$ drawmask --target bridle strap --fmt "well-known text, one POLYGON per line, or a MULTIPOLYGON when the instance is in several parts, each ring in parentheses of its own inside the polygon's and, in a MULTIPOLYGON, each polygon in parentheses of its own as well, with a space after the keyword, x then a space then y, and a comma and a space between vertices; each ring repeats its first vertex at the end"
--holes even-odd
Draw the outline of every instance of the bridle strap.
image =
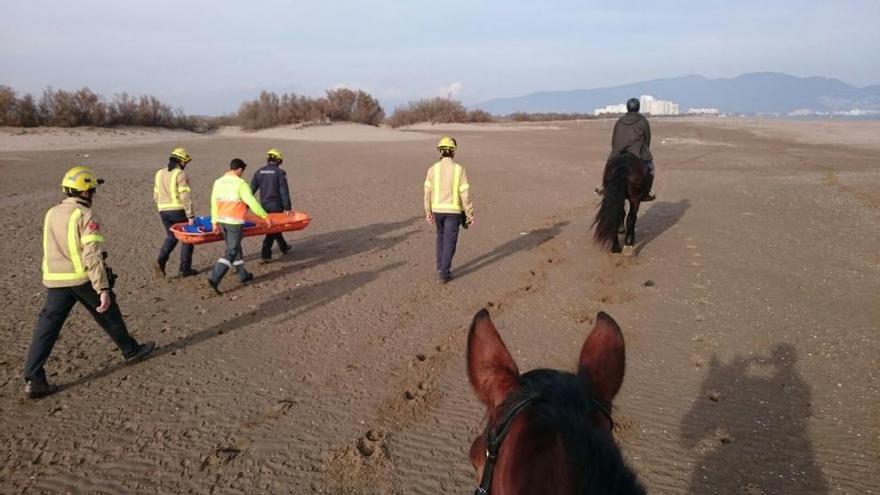
POLYGON ((611 415, 610 408, 606 404, 599 400, 591 396, 590 400, 593 404, 608 420, 610 424, 610 430, 613 432, 615 424, 611 415))
POLYGON ((503 417, 498 429, 492 429, 491 425, 487 425, 486 433, 487 441, 485 456, 486 455, 481 482, 475 491, 475 495, 488 495, 492 482, 494 469, 497 458, 498 452, 503 441, 506 436, 513 421, 520 412, 528 405, 537 398, 537 394, 522 399, 509 408, 503 417))
MULTIPOLYGON (((486 445, 485 460, 482 477, 479 485, 473 495, 488 495, 491 488, 495 465, 497 461, 498 452, 514 420, 523 409, 536 399, 539 395, 532 395, 522 399, 509 408, 503 417, 498 428, 494 429, 487 425, 486 430, 486 445)), ((615 426, 608 406, 594 397, 590 397, 590 402, 608 419, 612 432, 615 426)))

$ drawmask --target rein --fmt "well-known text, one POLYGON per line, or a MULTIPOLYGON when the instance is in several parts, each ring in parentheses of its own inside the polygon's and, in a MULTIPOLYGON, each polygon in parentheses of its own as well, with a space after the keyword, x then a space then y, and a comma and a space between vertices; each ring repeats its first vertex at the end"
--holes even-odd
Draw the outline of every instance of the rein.
MULTIPOLYGON (((539 395, 532 395, 519 400, 509 408, 501 419, 498 429, 487 425, 485 433, 487 440, 483 473, 479 486, 475 490, 474 495, 488 495, 491 490, 494 469, 501 445, 506 436, 513 421, 526 407, 539 398, 539 395)), ((589 401, 608 419, 613 431, 614 423, 608 407, 595 398, 590 397, 589 401)))

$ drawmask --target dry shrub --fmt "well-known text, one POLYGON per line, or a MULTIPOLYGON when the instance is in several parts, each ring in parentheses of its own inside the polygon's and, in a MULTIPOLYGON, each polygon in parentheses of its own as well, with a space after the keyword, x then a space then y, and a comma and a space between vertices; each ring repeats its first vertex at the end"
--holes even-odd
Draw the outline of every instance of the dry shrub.
POLYGON ((326 100, 329 118, 334 121, 341 121, 362 123, 377 126, 385 117, 384 111, 378 101, 367 93, 361 90, 356 91, 346 88, 339 88, 326 91, 326 100))
POLYGON ((371 125, 378 125, 384 118, 384 112, 377 100, 364 91, 341 88, 327 91, 324 98, 312 98, 292 93, 279 95, 269 92, 263 91, 256 100, 242 103, 236 118, 238 124, 244 129, 255 130, 282 125, 324 123, 330 121, 356 122, 371 125))
POLYGON ((39 110, 45 124, 62 127, 91 126, 102 126, 109 125, 107 106, 101 100, 99 96, 86 87, 74 92, 49 88, 44 91, 39 104, 39 110))
POLYGON ((32 95, 28 94, 19 100, 16 93, 11 87, 0 85, 0 126, 29 127, 34 127, 40 125, 40 114, 34 99, 32 95))
POLYGON ((36 102, 34 98, 31 94, 26 94, 23 98, 17 101, 16 108, 17 126, 26 127, 36 127, 41 125, 41 116, 36 102))
POLYGON ((103 98, 86 88, 75 91, 55 90, 49 87, 44 91, 38 104, 29 93, 19 100, 11 88, 0 86, 0 125, 6 125, 28 127, 43 125, 63 127, 136 125, 150 127, 162 127, 204 132, 213 128, 205 119, 186 115, 180 110, 176 110, 152 96, 132 97, 124 93, 115 96, 112 102, 106 103, 103 98))
POLYGON ((437 97, 432 99, 423 99, 408 103, 396 109, 393 115, 389 118, 388 123, 393 127, 397 127, 425 122, 436 123, 447 123, 490 122, 494 120, 489 113, 479 109, 468 110, 458 101, 447 98, 437 97))
POLYGON ((16 110, 17 104, 17 100, 15 92, 12 88, 4 85, 0 85, 0 125, 11 126, 18 126, 17 114, 16 110))

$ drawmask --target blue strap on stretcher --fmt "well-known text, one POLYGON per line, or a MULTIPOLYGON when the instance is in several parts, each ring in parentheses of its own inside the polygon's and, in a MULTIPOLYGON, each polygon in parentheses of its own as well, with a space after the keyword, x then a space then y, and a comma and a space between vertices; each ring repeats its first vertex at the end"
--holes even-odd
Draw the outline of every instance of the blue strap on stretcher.
MULTIPOLYGON (((198 216, 194 218, 193 223, 183 226, 182 230, 187 233, 197 234, 200 233, 208 233, 212 232, 211 216, 198 216)), ((256 225, 254 222, 245 221, 243 228, 252 227, 256 225)))

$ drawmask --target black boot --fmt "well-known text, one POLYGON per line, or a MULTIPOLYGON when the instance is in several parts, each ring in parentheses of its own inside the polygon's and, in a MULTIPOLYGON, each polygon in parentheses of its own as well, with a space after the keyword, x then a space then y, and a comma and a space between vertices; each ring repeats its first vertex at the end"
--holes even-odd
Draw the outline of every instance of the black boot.
POLYGON ((137 348, 131 352, 123 355, 126 363, 127 364, 132 364, 140 361, 154 351, 155 347, 155 342, 149 341, 142 344, 139 344, 137 348))
POLYGON ((25 393, 29 399, 37 399, 45 397, 54 393, 60 388, 56 385, 52 385, 45 381, 29 381, 26 382, 25 393))
POLYGON ((166 274, 165 270, 167 261, 157 260, 154 266, 154 271, 155 275, 159 278, 165 278, 166 274))

